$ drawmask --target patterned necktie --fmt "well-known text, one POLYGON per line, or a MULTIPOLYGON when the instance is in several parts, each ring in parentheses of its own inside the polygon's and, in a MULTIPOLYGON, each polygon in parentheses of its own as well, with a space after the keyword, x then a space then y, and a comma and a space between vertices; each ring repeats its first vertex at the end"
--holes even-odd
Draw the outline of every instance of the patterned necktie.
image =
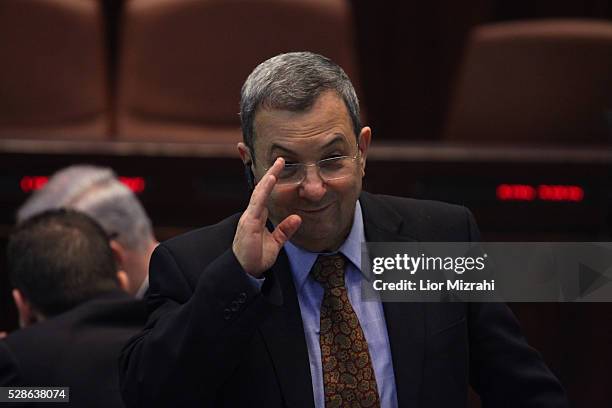
POLYGON ((375 376, 366 340, 357 316, 350 303, 345 285, 345 258, 340 254, 334 255, 320 255, 315 263, 311 272, 315 280, 323 286, 324 294, 321 306, 320 329, 320 341, 325 399, 325 408, 340 407, 379 407, 380 403, 375 376))

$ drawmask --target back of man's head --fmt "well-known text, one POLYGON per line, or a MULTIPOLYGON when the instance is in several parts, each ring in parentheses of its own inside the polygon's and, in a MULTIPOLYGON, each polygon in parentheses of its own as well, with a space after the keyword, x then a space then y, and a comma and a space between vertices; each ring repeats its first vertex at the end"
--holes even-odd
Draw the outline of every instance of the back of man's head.
POLYGON ((129 249, 144 249, 153 238, 151 223, 143 207, 132 191, 123 184, 112 170, 108 168, 86 165, 78 165, 65 168, 55 173, 43 188, 35 192, 18 210, 17 219, 18 224, 34 215, 50 209, 71 208, 85 213, 97 221, 104 229, 108 235, 116 236, 116 240, 129 249))
POLYGON ((7 248, 7 255, 9 278, 14 288, 19 291, 37 312, 45 317, 50 317, 68 310, 94 297, 118 288, 117 271, 116 264, 104 230, 88 216, 71 210, 51 210, 34 216, 21 223, 10 237, 7 248))
POLYGON ((55 173, 43 188, 35 192, 22 206, 17 213, 17 224, 21 223, 34 215, 50 209, 67 208, 78 210, 90 216, 102 226, 108 236, 113 239, 112 246, 120 268, 126 272, 129 280, 126 290, 130 293, 141 297, 148 286, 148 264, 150 256, 157 242, 153 234, 151 222, 140 202, 133 192, 122 183, 111 169, 88 165, 78 165, 65 168, 55 173))

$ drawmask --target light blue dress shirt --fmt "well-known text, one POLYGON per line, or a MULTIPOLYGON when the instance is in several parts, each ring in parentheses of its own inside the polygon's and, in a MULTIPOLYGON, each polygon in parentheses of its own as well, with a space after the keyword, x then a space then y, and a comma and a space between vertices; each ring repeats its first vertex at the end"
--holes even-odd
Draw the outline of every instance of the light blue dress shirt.
MULTIPOLYGON (((364 225, 360 205, 357 201, 352 228, 346 240, 339 250, 349 261, 345 275, 345 282, 350 302, 358 318, 366 339, 372 361, 382 408, 396 408, 398 403, 389 340, 381 301, 362 301, 361 284, 366 277, 361 270, 361 243, 365 241, 364 225)), ((310 271, 319 254, 306 251, 289 242, 285 242, 284 248, 288 256, 297 293, 302 318, 309 358, 315 406, 319 408, 325 408, 324 388, 319 338, 320 332, 320 309, 324 293, 323 287, 310 276, 310 271)))

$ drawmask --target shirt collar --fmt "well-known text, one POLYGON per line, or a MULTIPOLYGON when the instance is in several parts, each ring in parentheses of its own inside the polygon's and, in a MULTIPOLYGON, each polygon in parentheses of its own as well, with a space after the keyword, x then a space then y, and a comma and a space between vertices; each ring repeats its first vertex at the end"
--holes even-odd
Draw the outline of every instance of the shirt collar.
MULTIPOLYGON (((319 254, 308 251, 295 245, 289 241, 284 244, 284 248, 287 254, 297 292, 300 292, 319 254)), ((354 266, 358 270, 363 273, 361 270, 361 243, 365 241, 364 225, 360 203, 357 200, 356 204, 352 227, 350 232, 346 239, 337 252, 342 253, 354 266)))

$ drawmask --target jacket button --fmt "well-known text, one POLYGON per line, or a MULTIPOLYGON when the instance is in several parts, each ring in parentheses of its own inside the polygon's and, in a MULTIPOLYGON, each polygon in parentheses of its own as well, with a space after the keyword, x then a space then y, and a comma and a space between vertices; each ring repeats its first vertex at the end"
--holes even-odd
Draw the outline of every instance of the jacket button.
POLYGON ((239 294, 238 299, 237 299, 239 303, 245 303, 245 302, 247 298, 247 294, 244 292, 243 292, 239 294))
POLYGON ((224 310, 224 318, 225 320, 229 320, 230 319, 232 315, 232 311, 228 308, 227 308, 225 309, 224 310))
POLYGON ((239 310, 240 306, 238 302, 237 301, 233 301, 231 304, 230 308, 232 312, 235 312, 239 310))

